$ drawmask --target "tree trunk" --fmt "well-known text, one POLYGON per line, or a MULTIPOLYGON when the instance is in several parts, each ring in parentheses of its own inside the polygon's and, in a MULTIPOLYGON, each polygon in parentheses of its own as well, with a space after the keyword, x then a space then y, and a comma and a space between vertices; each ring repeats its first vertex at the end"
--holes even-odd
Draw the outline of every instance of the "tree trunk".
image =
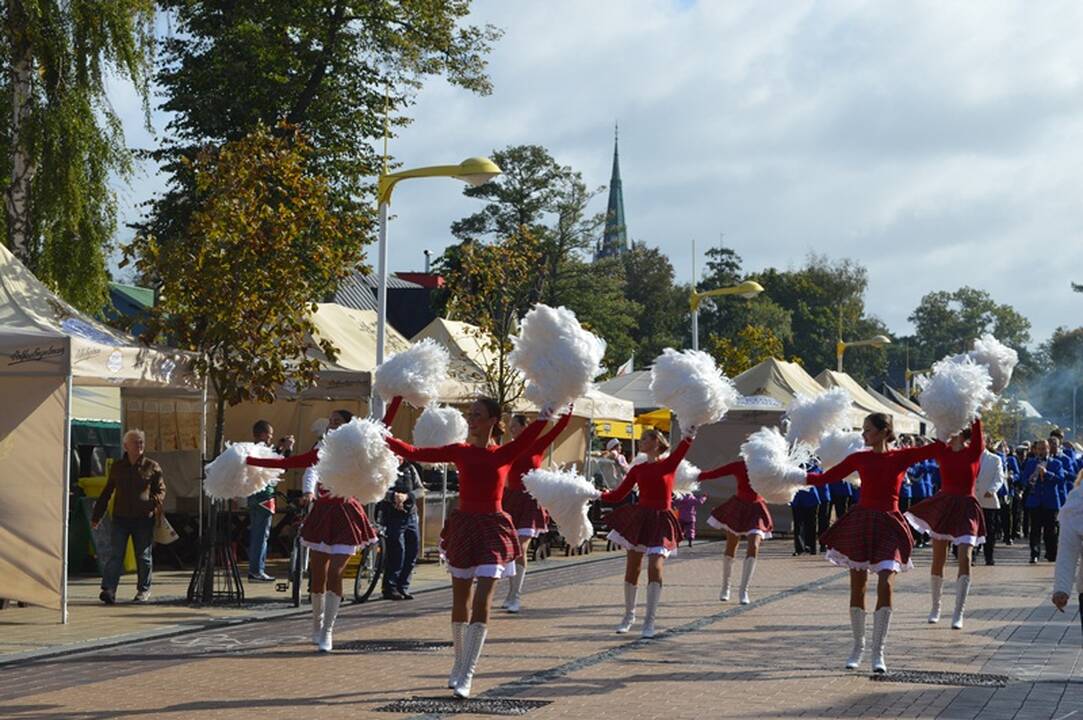
POLYGON ((214 458, 216 458, 224 451, 224 423, 225 401, 223 394, 219 392, 216 387, 216 404, 215 427, 214 443, 212 449, 214 458))
POLYGON ((27 19, 20 0, 9 0, 6 22, 6 28, 11 51, 10 81, 12 88, 11 147, 9 159, 11 171, 11 181, 5 192, 5 205, 7 220, 7 235, 8 245, 17 258, 25 263, 31 260, 30 237, 31 224, 30 205, 31 184, 36 171, 23 134, 30 118, 32 105, 33 55, 27 28, 27 19))

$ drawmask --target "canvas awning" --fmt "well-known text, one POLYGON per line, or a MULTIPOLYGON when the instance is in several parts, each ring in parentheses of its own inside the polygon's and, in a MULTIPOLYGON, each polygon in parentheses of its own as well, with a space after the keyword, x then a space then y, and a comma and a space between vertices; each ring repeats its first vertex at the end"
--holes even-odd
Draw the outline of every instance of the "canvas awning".
POLYGON ((829 370, 825 370, 815 379, 826 388, 840 387, 851 397, 855 411, 853 422, 853 427, 860 427, 866 415, 874 413, 883 413, 891 416, 896 433, 916 434, 920 432, 920 423, 916 417, 900 408, 890 406, 880 401, 870 394, 848 374, 829 370))

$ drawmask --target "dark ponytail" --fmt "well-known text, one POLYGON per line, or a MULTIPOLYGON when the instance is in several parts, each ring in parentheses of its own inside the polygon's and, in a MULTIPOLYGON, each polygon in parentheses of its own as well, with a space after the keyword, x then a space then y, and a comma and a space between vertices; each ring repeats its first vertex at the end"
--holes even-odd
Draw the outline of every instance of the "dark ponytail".
POLYGON ((344 423, 349 423, 353 418, 353 414, 351 411, 344 409, 338 409, 333 411, 333 414, 339 415, 343 420, 344 423))
POLYGON ((879 431, 887 432, 887 442, 893 442, 897 439, 893 427, 893 419, 891 415, 884 413, 873 413, 866 416, 866 421, 879 431))
POLYGON ((499 439, 504 437, 507 433, 507 429, 502 418, 503 414, 501 404, 494 399, 487 397, 479 397, 478 402, 486 408, 487 413, 490 418, 496 418, 496 422, 492 431, 494 437, 499 439))

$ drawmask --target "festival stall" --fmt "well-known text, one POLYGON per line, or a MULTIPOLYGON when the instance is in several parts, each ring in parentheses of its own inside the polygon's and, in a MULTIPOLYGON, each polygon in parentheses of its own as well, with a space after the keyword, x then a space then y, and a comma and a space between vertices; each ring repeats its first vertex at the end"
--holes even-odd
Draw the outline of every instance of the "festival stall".
POLYGON ((4 577, 3 597, 57 609, 63 623, 67 618, 67 572, 70 471, 72 463, 71 430, 75 386, 120 387, 122 398, 135 398, 156 390, 198 401, 204 388, 191 372, 191 357, 178 351, 147 347, 83 314, 55 296, 6 249, 0 246, 0 393, 6 404, 0 422, 0 577, 4 577))
POLYGON ((874 413, 882 413, 892 416, 895 433, 908 434, 918 434, 920 430, 920 423, 916 417, 898 407, 893 407, 877 399, 863 388, 859 383, 846 373, 828 370, 824 370, 815 379, 827 389, 838 387, 845 391, 851 398, 853 405, 852 421, 855 428, 861 427, 865 416, 874 413))

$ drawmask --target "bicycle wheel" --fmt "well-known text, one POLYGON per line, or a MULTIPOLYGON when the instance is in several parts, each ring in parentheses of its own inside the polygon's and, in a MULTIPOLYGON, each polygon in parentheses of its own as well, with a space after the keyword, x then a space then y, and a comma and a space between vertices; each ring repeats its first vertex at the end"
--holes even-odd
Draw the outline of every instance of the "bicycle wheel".
POLYGON ((362 603, 368 600, 375 589, 383 573, 384 541, 382 535, 377 542, 362 549, 354 584, 354 595, 356 603, 362 603))

